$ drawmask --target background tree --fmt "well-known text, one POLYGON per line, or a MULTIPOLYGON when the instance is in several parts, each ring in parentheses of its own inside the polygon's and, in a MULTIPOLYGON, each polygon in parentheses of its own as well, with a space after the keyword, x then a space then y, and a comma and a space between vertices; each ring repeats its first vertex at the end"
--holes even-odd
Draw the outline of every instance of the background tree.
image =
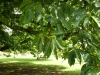
POLYGON ((84 65, 83 64, 81 71, 82 69, 81 75, 90 74, 96 74, 100 69, 100 61, 99 63, 100 57, 100 39, 100 18, 99 20, 100 14, 100 8, 99 10, 100 5, 100 1, 98 0, 76 0, 78 1, 72 0, 25 0, 2 0, 4 1, 0 1, 0 46, 0 50, 3 51, 7 49, 18 50, 23 50, 27 49, 33 51, 35 54, 34 46, 39 52, 43 52, 45 57, 47 57, 48 58, 52 52, 55 54, 56 59, 58 59, 58 52, 60 51, 63 59, 67 59, 68 57, 68 62, 70 66, 74 65, 75 61, 76 58, 79 62, 81 65, 82 59, 86 62, 84 65), (11 31, 10 35, 8 31, 9 27, 11 31))

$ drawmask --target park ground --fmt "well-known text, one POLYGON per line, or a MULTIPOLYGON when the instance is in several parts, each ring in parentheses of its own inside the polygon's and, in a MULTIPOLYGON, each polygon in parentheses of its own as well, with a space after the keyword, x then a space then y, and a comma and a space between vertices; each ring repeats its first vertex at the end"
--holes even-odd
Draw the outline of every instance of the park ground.
POLYGON ((68 65, 68 61, 67 60, 63 60, 60 58, 57 60, 53 57, 52 56, 48 59, 44 60, 46 59, 42 59, 38 60, 35 58, 31 56, 20 56, 15 58, 13 57, 0 57, 0 75, 80 75, 81 65, 77 62, 76 61, 75 65, 71 66, 68 65))

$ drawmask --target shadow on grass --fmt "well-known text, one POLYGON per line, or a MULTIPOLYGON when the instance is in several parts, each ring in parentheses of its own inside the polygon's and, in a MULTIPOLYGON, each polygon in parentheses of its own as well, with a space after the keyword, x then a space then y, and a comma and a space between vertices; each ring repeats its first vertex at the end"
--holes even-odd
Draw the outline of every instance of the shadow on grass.
MULTIPOLYGON (((60 65, 51 65, 39 64, 35 64, 31 62, 36 61, 34 58, 34 60, 30 59, 0 59, 0 75, 79 75, 79 71, 66 71, 68 70, 64 71, 63 70, 68 68, 60 65), (13 62, 16 61, 18 62, 13 62)), ((38 61, 42 61, 40 62, 45 61, 50 61, 48 60, 36 60, 38 61)))

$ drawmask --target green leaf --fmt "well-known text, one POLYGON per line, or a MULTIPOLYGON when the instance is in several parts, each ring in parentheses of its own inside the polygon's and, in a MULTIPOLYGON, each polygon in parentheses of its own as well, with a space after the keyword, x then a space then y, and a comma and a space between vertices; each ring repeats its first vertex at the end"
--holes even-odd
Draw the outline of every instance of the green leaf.
POLYGON ((50 5, 55 1, 53 0, 44 0, 43 2, 50 5))
POLYGON ((53 5, 51 8, 51 13, 55 18, 56 16, 55 9, 56 9, 53 5))
POLYGON ((54 54, 56 58, 57 60, 58 58, 57 46, 54 50, 54 54))
POLYGON ((91 68, 91 66, 89 66, 86 64, 84 64, 81 69, 81 75, 86 75, 87 73, 91 68))
POLYGON ((64 28, 65 27, 68 29, 72 29, 71 24, 67 21, 63 19, 62 22, 64 24, 64 28))
POLYGON ((70 66, 74 65, 75 61, 75 56, 76 58, 75 53, 75 51, 70 51, 68 55, 68 62, 70 66))
POLYGON ((88 17, 86 18, 85 19, 83 24, 85 28, 89 23, 89 18, 88 17))
POLYGON ((38 50, 41 50, 39 48, 41 39, 40 35, 39 37, 37 37, 35 42, 38 50))
POLYGON ((30 23, 31 21, 35 16, 33 12, 32 13, 31 9, 30 9, 26 11, 25 14, 25 19, 26 23, 30 23))
MULTIPOLYGON (((73 26, 75 28, 79 27, 80 25, 84 20, 86 16, 85 15, 81 15, 77 17, 75 22, 73 26)), ((80 14, 81 14, 81 13, 80 12, 80 14)))
POLYGON ((80 51, 76 50, 75 52, 76 56, 77 59, 80 64, 81 64, 82 60, 80 51))
POLYGON ((92 43, 96 45, 96 46, 100 46, 100 42, 98 38, 96 37, 98 36, 92 35, 91 39, 92 37, 92 43))
POLYGON ((90 56, 87 52, 84 57, 84 61, 87 62, 89 62, 90 58, 90 56))
POLYGON ((54 56, 55 54, 56 59, 58 59, 57 50, 57 48, 56 39, 52 39, 52 47, 51 48, 54 52, 54 56))
POLYGON ((22 11, 23 15, 24 13, 25 12, 30 9, 30 10, 35 11, 31 8, 35 7, 35 3, 33 2, 31 2, 29 3, 24 6, 22 6, 24 7, 19 9, 22 11))
POLYGON ((25 22, 25 18, 24 15, 21 15, 20 18, 21 19, 19 25, 21 25, 25 22))
POLYGON ((64 20, 65 17, 63 11, 59 8, 58 7, 57 14, 58 17, 61 21, 64 20))
POLYGON ((79 2, 74 0, 73 0, 71 4, 72 6, 77 4, 79 2))
POLYGON ((56 40, 54 39, 52 39, 52 50, 55 50, 57 43, 56 45, 56 40))
POLYGON ((28 4, 32 2, 32 0, 26 0, 20 5, 20 9, 22 9, 28 4))
POLYGON ((64 32, 64 29, 62 25, 61 24, 57 24, 56 27, 58 32, 64 32))
POLYGON ((100 7, 100 1, 96 1, 95 4, 96 7, 100 7))
MULTIPOLYGON (((71 17, 74 10, 72 6, 69 4, 62 4, 61 9, 62 9, 64 13, 68 18, 71 17)), ((77 2, 79 1, 74 1, 77 2)))
POLYGON ((65 21, 65 17, 63 11, 59 8, 58 7, 57 14, 58 18, 62 23, 63 25, 64 23, 64 27, 68 28, 66 29, 71 29, 72 28, 70 24, 66 19, 65 21))
POLYGON ((55 22, 54 21, 54 18, 52 16, 48 15, 47 14, 45 18, 46 20, 47 21, 51 23, 55 22))
POLYGON ((37 45, 37 44, 40 40, 40 36, 37 35, 34 39, 33 44, 36 45, 37 45))
POLYGON ((91 1, 89 0, 84 0, 87 1, 90 5, 91 1))
POLYGON ((91 40, 91 36, 87 31, 83 30, 78 33, 83 37, 83 38, 91 40))
POLYGON ((42 5, 39 3, 37 4, 35 9, 36 13, 42 13, 42 5))
POLYGON ((45 55, 43 56, 48 58, 51 54, 52 50, 51 49, 51 40, 47 37, 45 37, 44 40, 45 41, 44 44, 44 52, 43 50, 44 54, 45 55))
POLYGON ((34 12, 33 11, 35 10, 32 9, 34 6, 35 5, 32 0, 26 0, 20 5, 20 9, 22 12, 23 13, 20 18, 21 20, 20 24, 24 23, 22 22, 30 23, 31 21, 35 16, 34 12))
POLYGON ((72 37, 71 39, 73 43, 74 46, 78 41, 80 39, 77 37, 72 37))
POLYGON ((63 53, 63 57, 62 57, 65 61, 68 57, 68 51, 66 51, 63 53))
MULTIPOLYGON (((42 6, 39 2, 36 7, 35 12, 37 19, 37 21, 40 21, 42 17, 43 12, 42 11, 42 6)), ((34 10, 33 9, 33 11, 34 11, 34 10)))
POLYGON ((66 49, 60 44, 60 43, 57 39, 56 41, 57 47, 62 50, 66 49))
POLYGON ((98 18, 94 16, 92 16, 92 18, 96 23, 98 26, 99 28, 100 26, 100 22, 99 18, 98 18))
POLYGON ((42 52, 43 50, 44 45, 43 44, 43 39, 41 37, 40 40, 38 44, 39 46, 38 45, 39 49, 38 47, 39 52, 42 52))
POLYGON ((47 51, 44 53, 44 57, 45 57, 49 58, 52 52, 51 47, 49 46, 47 51))

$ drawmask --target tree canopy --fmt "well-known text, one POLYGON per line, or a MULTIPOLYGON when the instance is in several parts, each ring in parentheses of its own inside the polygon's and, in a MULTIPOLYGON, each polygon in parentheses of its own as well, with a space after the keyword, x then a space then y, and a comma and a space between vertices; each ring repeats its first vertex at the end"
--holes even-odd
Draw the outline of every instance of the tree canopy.
POLYGON ((70 66, 74 65, 75 61, 76 58, 79 62, 81 64, 83 60, 86 62, 82 67, 81 72, 82 70, 81 75, 89 74, 94 75, 98 72, 100 71, 100 61, 99 63, 100 57, 100 18, 99 20, 100 14, 100 0, 53 0, 1 0, 0 3, 0 50, 1 51, 10 50, 8 49, 14 50, 18 50, 20 51, 25 50, 29 50, 33 52, 35 54, 37 51, 42 52, 43 52, 45 57, 49 58, 49 57, 51 54, 53 52, 57 60, 59 55, 58 53, 59 51, 61 52, 61 56, 63 59, 67 59, 68 57, 68 62, 70 66))

